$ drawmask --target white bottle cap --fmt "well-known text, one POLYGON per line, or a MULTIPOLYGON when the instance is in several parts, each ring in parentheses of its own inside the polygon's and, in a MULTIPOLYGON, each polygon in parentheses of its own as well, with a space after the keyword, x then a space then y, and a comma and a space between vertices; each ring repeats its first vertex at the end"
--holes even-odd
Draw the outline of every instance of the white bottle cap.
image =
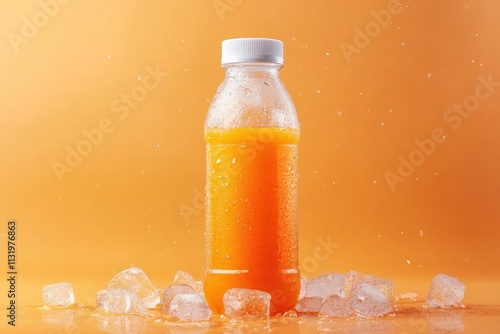
POLYGON ((262 38, 236 38, 222 41, 222 56, 221 61, 222 65, 247 62, 264 62, 275 63, 280 65, 284 65, 283 52, 283 44, 281 40, 262 38))

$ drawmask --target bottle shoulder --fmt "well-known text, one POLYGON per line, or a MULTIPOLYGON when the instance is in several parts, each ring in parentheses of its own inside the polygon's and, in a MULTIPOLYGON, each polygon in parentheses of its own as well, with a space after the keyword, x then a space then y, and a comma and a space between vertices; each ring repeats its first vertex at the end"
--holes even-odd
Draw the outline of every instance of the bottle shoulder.
POLYGON ((296 111, 292 101, 284 85, 278 77, 255 76, 251 77, 246 76, 244 77, 226 77, 219 87, 209 109, 205 124, 206 127, 232 128, 241 127, 267 127, 290 128, 298 128, 299 124, 296 111))

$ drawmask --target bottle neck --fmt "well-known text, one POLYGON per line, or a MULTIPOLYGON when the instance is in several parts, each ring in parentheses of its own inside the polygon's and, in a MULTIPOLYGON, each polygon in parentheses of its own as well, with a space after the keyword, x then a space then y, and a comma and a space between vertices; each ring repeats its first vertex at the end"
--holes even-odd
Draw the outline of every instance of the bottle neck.
POLYGON ((231 77, 241 76, 252 77, 257 77, 261 78, 266 77, 275 78, 279 78, 279 71, 283 65, 272 63, 236 63, 234 64, 225 64, 223 68, 226 68, 226 77, 230 78, 231 77))

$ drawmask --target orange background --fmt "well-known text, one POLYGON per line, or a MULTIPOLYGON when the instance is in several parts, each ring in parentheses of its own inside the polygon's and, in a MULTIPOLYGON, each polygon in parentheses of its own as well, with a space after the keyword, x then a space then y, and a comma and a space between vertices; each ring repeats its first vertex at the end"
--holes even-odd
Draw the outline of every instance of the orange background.
MULTIPOLYGON (((203 122, 211 100, 225 73, 220 67, 220 43, 225 38, 262 36, 281 39, 285 46, 285 66, 281 76, 297 108, 301 124, 299 201, 300 251, 303 273, 310 277, 322 272, 355 269, 395 280, 396 291, 415 290, 423 299, 433 276, 441 272, 458 277, 467 284, 465 302, 500 304, 500 175, 500 89, 499 85, 455 130, 443 117, 452 106, 471 100, 481 76, 500 83, 500 2, 492 0, 403 1, 403 11, 391 15, 392 23, 385 26, 376 23, 372 12, 388 8, 389 1, 352 2, 326 1, 142 1, 67 1, 44 23, 39 2, 6 0, 0 6, 0 241, 1 271, 5 271, 7 220, 17 220, 19 302, 25 306, 41 305, 41 288, 45 284, 63 281, 72 282, 78 303, 93 304, 96 291, 105 287, 113 274, 134 264, 144 269, 157 287, 168 287, 176 270, 186 270, 200 280, 204 266, 204 210, 199 195, 205 183, 205 145, 203 139, 203 122), (414 141, 429 139, 434 128, 442 128, 446 138, 414 171, 391 189, 384 173, 398 173, 399 156, 408 159, 418 147, 414 141), (103 119, 111 128, 80 163, 58 181, 53 162, 65 163, 68 147, 75 149, 85 138, 83 131, 98 128, 103 119), (169 74, 134 108, 116 109, 122 94, 138 93, 149 68, 169 74), (41 22, 37 32, 17 45, 11 36, 23 36, 24 17, 33 23, 33 16, 41 22), (357 29, 371 28, 369 41, 356 40, 357 29), (357 51, 346 58, 341 49, 342 42, 357 46, 357 51), (328 254, 319 239, 333 243, 328 254), (218 13, 213 3, 227 4, 218 13)), ((1 291, 8 289, 2 278, 1 291)))

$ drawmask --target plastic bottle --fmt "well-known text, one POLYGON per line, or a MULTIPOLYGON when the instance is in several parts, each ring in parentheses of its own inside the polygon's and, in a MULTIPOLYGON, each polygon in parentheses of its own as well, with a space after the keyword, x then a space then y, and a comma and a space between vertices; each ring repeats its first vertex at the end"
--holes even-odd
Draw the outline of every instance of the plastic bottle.
POLYGON ((261 290, 271 294, 270 315, 285 312, 296 304, 300 288, 300 277, 298 265, 298 215, 297 164, 298 158, 299 124, 295 108, 279 76, 279 71, 283 65, 283 43, 277 40, 257 38, 243 38, 222 41, 222 64, 226 71, 225 79, 218 89, 209 110, 205 124, 206 156, 207 177, 206 182, 206 267, 204 285, 206 300, 215 313, 223 313, 223 295, 229 288, 244 288, 261 290))

